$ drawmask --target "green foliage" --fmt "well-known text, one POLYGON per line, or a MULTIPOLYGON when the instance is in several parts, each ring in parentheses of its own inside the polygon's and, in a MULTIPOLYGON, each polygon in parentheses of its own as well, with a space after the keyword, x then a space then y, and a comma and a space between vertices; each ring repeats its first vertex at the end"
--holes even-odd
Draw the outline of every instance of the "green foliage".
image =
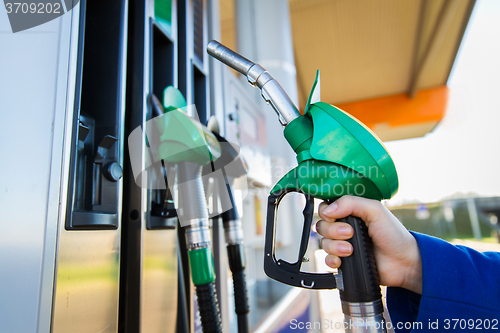
MULTIPOLYGON (((454 205, 453 209, 454 221, 447 221, 444 216, 442 203, 435 203, 427 205, 430 214, 428 219, 418 219, 416 216, 416 210, 418 205, 407 205, 400 207, 391 208, 392 213, 399 219, 406 228, 413 231, 430 235, 445 239, 452 239, 456 238, 465 239, 474 237, 472 229, 470 217, 466 204, 463 202, 457 201, 454 205)), ((491 233, 494 229, 485 215, 479 214, 480 229, 482 237, 490 237, 491 233)))

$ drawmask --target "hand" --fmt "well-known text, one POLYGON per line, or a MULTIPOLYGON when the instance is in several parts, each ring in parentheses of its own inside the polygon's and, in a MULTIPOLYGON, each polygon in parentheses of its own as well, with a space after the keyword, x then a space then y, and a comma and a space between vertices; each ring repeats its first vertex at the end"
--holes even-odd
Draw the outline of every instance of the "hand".
POLYGON ((404 288, 420 294, 422 293, 422 267, 419 248, 415 239, 391 212, 378 201, 352 196, 344 196, 329 205, 325 202, 319 205, 319 215, 322 219, 317 223, 316 228, 319 234, 325 237, 322 241, 322 247, 328 254, 325 260, 327 265, 332 268, 339 268, 341 261, 340 257, 345 257, 352 254, 352 246, 347 240, 353 236, 353 229, 349 224, 335 221, 336 220, 351 215, 361 218, 367 225, 369 234, 372 239, 374 247, 374 252, 380 279, 382 285, 404 288))

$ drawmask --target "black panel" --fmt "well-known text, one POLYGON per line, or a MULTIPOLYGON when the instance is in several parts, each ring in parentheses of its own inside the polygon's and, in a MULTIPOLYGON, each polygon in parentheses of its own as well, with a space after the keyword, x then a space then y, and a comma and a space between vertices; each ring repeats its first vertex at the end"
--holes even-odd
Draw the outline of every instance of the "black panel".
POLYGON ((156 23, 152 23, 152 61, 151 76, 153 80, 153 93, 163 102, 163 92, 166 87, 174 85, 174 46, 171 40, 162 31, 156 23))
MULTIPOLYGON (((150 76, 152 79, 153 94, 163 103, 163 93, 166 87, 170 86, 174 86, 174 73, 175 69, 174 64, 174 44, 158 25, 152 19, 152 53, 152 65, 150 71, 150 76)), ((177 223, 176 212, 171 194, 169 190, 162 190, 154 189, 149 191, 150 205, 148 211, 146 228, 149 230, 160 229, 172 229, 176 227, 177 223)), ((161 171, 165 174, 156 175, 150 174, 150 177, 153 177, 152 181, 159 182, 166 184, 166 175, 164 167, 161 167, 161 171)), ((149 118, 155 117, 154 113, 151 110, 149 118)), ((174 172, 171 168, 169 172, 174 172)))
MULTIPOLYGON (((182 94, 186 97, 187 95, 188 84, 187 69, 187 24, 186 20, 187 12, 186 4, 187 0, 183 1, 179 1, 178 4, 178 57, 178 71, 179 75, 178 80, 178 87, 182 94)), ((188 105, 190 102, 188 100, 188 105)))
MULTIPOLYGON (((140 296, 141 276, 141 220, 143 216, 141 206, 141 191, 135 182, 130 163, 124 163, 124 176, 123 219, 121 240, 119 312, 118 319, 118 333, 131 333, 140 332, 140 306, 141 300, 140 296)), ((145 64, 144 51, 146 46, 145 35, 145 1, 129 1, 129 2, 127 65, 127 87, 125 125, 125 132, 126 136, 143 123, 144 87, 145 83, 144 70, 145 64)), ((125 148, 124 161, 130 161, 129 150, 125 148)))
MULTIPOLYGON (((146 122, 154 116, 151 106, 151 94, 155 94, 159 100, 163 101, 163 91, 168 86, 176 86, 176 73, 177 69, 176 60, 176 36, 167 34, 163 28, 157 23, 152 15, 154 1, 137 1, 129 0, 129 9, 126 118, 125 130, 126 136, 139 127, 146 132, 146 122)), ((176 233, 177 219, 174 212, 170 211, 171 206, 167 200, 170 195, 164 190, 144 190, 136 184, 130 163, 124 163, 124 192, 120 282, 120 294, 119 323, 118 332, 125 333, 133 333, 140 332, 144 323, 141 323, 141 300, 143 296, 141 292, 145 282, 142 278, 143 263, 142 254, 145 244, 142 236, 146 229, 153 230, 161 230, 170 229, 176 233), (147 207, 143 206, 143 201, 147 201, 147 207)), ((148 181, 153 182, 152 176, 159 181, 164 181, 164 174, 153 175, 148 173, 148 181)), ((130 157, 128 149, 125 149, 125 160, 128 161, 130 157)), ((164 323, 170 327, 176 323, 164 323)), ((183 327, 189 326, 189 322, 185 322, 183 327)))
POLYGON ((205 75, 202 71, 198 69, 198 67, 194 65, 193 68, 193 80, 194 102, 195 106, 198 113, 200 122, 206 125, 208 120, 207 111, 207 79, 205 75))
POLYGON ((121 155, 119 141, 122 134, 123 121, 121 113, 122 79, 121 73, 123 50, 124 1, 103 2, 96 0, 81 1, 81 7, 77 83, 74 123, 74 130, 70 185, 68 202, 69 206, 66 222, 66 229, 95 229, 118 228, 119 184, 122 169, 119 163, 121 155))

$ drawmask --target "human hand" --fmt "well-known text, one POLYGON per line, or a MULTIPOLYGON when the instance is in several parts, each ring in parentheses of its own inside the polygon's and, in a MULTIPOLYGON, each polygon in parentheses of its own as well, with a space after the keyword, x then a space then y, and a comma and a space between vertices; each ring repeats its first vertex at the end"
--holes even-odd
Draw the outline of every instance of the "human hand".
POLYGON ((422 267, 419 248, 415 239, 393 214, 383 205, 379 201, 345 195, 330 205, 324 202, 319 205, 319 215, 322 219, 316 225, 317 232, 324 237, 321 243, 323 248, 328 254, 325 260, 327 265, 332 268, 338 268, 341 263, 340 257, 346 257, 352 254, 352 246, 347 240, 353 236, 353 229, 349 224, 341 222, 335 222, 335 220, 351 215, 361 218, 367 225, 369 234, 373 242, 374 252, 380 279, 382 285, 404 288, 420 294, 422 293, 422 267))

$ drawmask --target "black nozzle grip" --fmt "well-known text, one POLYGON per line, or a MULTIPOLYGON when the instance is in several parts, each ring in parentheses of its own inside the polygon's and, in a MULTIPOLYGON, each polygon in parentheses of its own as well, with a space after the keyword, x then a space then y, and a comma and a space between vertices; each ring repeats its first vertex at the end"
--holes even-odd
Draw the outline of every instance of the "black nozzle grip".
POLYGON ((353 216, 349 216, 336 221, 347 223, 354 229, 354 236, 347 241, 353 245, 353 255, 343 258, 340 268, 342 275, 344 287, 340 294, 342 301, 349 302, 372 302, 381 299, 380 285, 380 281, 374 254, 373 245, 372 241, 368 233, 368 229, 364 221, 357 217, 353 216))

